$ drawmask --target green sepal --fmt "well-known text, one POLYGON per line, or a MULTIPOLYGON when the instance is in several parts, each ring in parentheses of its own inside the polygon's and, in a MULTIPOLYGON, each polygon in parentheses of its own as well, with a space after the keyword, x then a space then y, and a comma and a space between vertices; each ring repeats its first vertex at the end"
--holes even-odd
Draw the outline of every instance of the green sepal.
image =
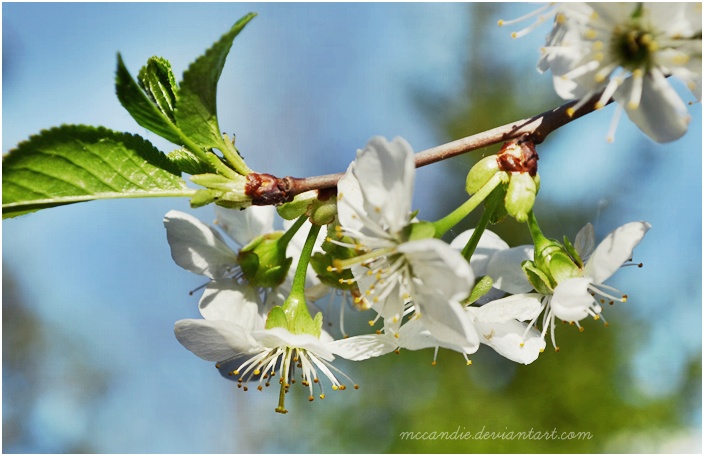
POLYGON ((292 262, 292 258, 286 256, 286 248, 281 246, 278 241, 284 233, 280 232, 269 233, 256 238, 246 246, 241 249, 238 255, 238 261, 242 270, 244 275, 250 284, 256 287, 269 288, 275 287, 283 283, 287 275, 292 262))
POLYGON ((190 201, 190 207, 195 208, 202 207, 217 201, 223 195, 224 191, 219 191, 207 189, 200 189, 195 192, 190 201))
POLYGON ((40 132, 20 144, 2 158, 2 190, 3 218, 10 217, 46 208, 78 202, 105 199, 159 197, 191 197, 195 190, 187 188, 178 170, 167 158, 148 141, 136 135, 117 132, 105 128, 80 125, 65 125, 40 132))
POLYGON ((265 329, 281 328, 288 329, 288 324, 287 320, 286 315, 283 308, 279 306, 274 306, 268 313, 265 325, 265 329))
POLYGON ((211 173, 215 173, 216 170, 210 163, 201 161, 198 157, 186 148, 182 148, 174 150, 167 154, 167 158, 182 172, 192 175, 211 173))
POLYGON ((548 272, 556 284, 558 284, 570 278, 581 276, 580 270, 573 260, 565 250, 560 250, 551 255, 548 261, 548 272))
POLYGON ((416 223, 412 223, 406 226, 403 231, 403 238, 407 241, 419 240, 424 239, 433 238, 435 235, 435 227, 432 222, 421 221, 416 223))
POLYGON ((308 334, 319 338, 322 330, 322 315, 319 311, 314 320, 310 315, 304 297, 299 297, 291 293, 282 306, 285 313, 288 324, 288 331, 294 334, 308 334))
POLYGON ((475 302, 480 298, 490 291, 493 285, 493 280, 488 276, 483 276, 476 282, 469 296, 465 302, 465 304, 471 304, 475 302))
POLYGON ((529 260, 525 260, 521 265, 523 270, 531 284, 537 292, 543 295, 549 295, 553 293, 553 288, 548 277, 529 260))
POLYGON ((178 94, 178 87, 171 68, 170 62, 164 58, 158 57, 151 57, 146 64, 140 71, 138 75, 138 84, 151 100, 170 121, 174 123, 174 111, 177 104, 178 94))
POLYGON ((566 234, 563 239, 564 246, 568 253, 580 269, 584 267, 584 263, 579 254, 576 250, 573 245, 568 238, 566 234))

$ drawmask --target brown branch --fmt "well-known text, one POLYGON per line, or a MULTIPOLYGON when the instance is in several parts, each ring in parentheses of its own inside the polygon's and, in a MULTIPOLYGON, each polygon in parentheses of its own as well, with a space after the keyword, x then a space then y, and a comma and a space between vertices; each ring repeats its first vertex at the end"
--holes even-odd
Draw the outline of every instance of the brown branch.
MULTIPOLYGON (((570 115, 568 113, 578 102, 573 101, 530 118, 521 120, 457 140, 419 152, 415 156, 416 167, 421 167, 457 156, 465 153, 526 135, 536 144, 541 143, 550 133, 567 124, 595 110, 595 105, 601 96, 599 92, 570 115)), ((286 177, 279 179, 279 188, 286 197, 277 203, 291 201, 295 195, 311 190, 333 188, 345 173, 332 174, 303 178, 286 177)), ((268 200, 266 204, 277 204, 268 200)))

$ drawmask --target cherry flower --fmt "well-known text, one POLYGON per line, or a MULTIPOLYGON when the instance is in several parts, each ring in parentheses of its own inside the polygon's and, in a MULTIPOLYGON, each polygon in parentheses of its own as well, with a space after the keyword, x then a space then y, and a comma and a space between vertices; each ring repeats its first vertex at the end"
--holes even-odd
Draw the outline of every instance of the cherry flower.
POLYGON ((405 140, 397 138, 390 142, 381 137, 375 137, 361 150, 338 184, 338 215, 340 223, 339 237, 348 236, 354 240, 354 244, 330 240, 362 252, 359 256, 346 260, 336 260, 333 264, 337 271, 350 268, 362 293, 357 302, 373 308, 385 321, 385 327, 392 333, 398 330, 405 315, 413 311, 422 319, 425 326, 438 340, 460 346, 478 346, 478 335, 459 302, 469 294, 474 278, 471 268, 460 254, 441 240, 432 238, 434 230, 427 231, 428 226, 411 220, 411 203, 415 173, 413 151, 405 140))
MULTIPOLYGON (((318 371, 330 381, 333 390, 343 390, 347 388, 339 378, 350 379, 331 364, 334 358, 330 345, 334 340, 327 332, 321 331, 319 337, 305 333, 293 333, 282 327, 267 327, 267 315, 272 307, 264 304, 253 288, 230 279, 210 283, 199 303, 199 310, 204 319, 186 319, 176 322, 174 331, 177 339, 183 346, 201 358, 214 363, 223 376, 237 382, 239 387, 247 391, 249 382, 256 382, 258 391, 268 387, 274 377, 279 376, 280 396, 277 412, 286 413, 283 400, 296 376, 296 369, 300 370, 302 384, 309 389, 309 400, 313 400, 314 384, 318 385, 321 399, 325 397, 323 387, 319 380, 318 371)), ((353 359, 357 356, 358 348, 363 341, 349 338, 346 346, 334 346, 335 354, 353 359)), ((391 351, 392 347, 386 347, 382 344, 377 348, 391 351)))
MULTIPOLYGON (((616 289, 604 284, 615 272, 631 259, 634 248, 639 244, 651 226, 646 222, 630 222, 613 231, 594 249, 594 232, 592 224, 588 224, 579 232, 569 255, 564 249, 556 248, 556 243, 543 238, 536 240, 536 245, 545 241, 547 248, 537 248, 537 262, 523 267, 539 293, 543 295, 541 308, 531 321, 530 326, 534 325, 543 310, 542 335, 544 339, 549 327, 553 346, 558 350, 554 333, 556 319, 574 323, 581 329, 579 321, 589 316, 595 319, 603 319, 601 305, 607 302, 626 301, 628 296, 616 289), (547 258, 547 263, 540 263, 540 258, 547 258), (543 269, 539 269, 536 265, 542 265, 543 269)), ((513 267, 507 264, 496 267, 513 267)))
MULTIPOLYGON (((612 96, 624 108, 628 116, 644 133, 657 142, 675 141, 685 133, 690 119, 685 104, 665 77, 672 75, 684 81, 697 100, 701 99, 701 3, 566 3, 559 5, 553 29, 547 40, 538 68, 542 72, 552 70, 555 91, 564 99, 580 99, 570 112, 576 111, 598 93, 604 91, 596 103, 597 108, 603 107, 612 96)), ((620 110, 615 115, 608 137, 612 141, 620 110)))

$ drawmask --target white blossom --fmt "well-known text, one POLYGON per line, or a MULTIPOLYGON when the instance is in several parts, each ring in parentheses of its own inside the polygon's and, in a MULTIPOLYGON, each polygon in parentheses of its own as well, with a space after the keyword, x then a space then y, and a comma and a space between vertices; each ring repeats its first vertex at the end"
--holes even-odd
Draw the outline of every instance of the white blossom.
MULTIPOLYGON (((538 67, 540 71, 552 70, 555 91, 564 99, 580 99, 570 112, 574 112, 599 92, 603 91, 595 106, 600 109, 612 97, 624 108, 627 115, 643 132, 657 142, 675 141, 685 133, 690 119, 685 104, 665 77, 672 75, 684 81, 697 100, 701 100, 701 3, 673 3, 565 3, 559 5, 553 29, 546 42, 538 67)), ((608 138, 612 141, 618 115, 618 110, 608 138)))
POLYGON ((412 149, 404 139, 397 138, 390 142, 379 136, 370 140, 364 150, 358 151, 357 157, 338 184, 338 214, 341 227, 338 237, 349 236, 356 242, 351 245, 332 240, 362 252, 359 257, 333 263, 338 270, 350 268, 363 295, 357 299, 375 310, 385 321, 385 326, 391 333, 398 330, 406 313, 415 311, 417 317, 421 318, 426 328, 439 340, 457 345, 478 347, 478 338, 474 328, 459 302, 469 294, 474 278, 470 267, 461 255, 441 240, 423 236, 417 238, 412 233, 414 228, 423 228, 420 224, 412 226, 411 206, 415 169, 412 149))

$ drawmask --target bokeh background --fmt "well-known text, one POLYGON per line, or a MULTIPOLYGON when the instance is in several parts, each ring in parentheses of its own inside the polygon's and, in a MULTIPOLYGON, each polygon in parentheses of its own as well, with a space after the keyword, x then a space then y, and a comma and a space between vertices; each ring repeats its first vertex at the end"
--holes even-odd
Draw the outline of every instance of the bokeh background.
MULTIPOLYGON (((595 224, 598 238, 631 220, 647 220, 654 226, 634 254, 645 267, 622 269, 610 283, 629 294, 629 302, 605 309, 610 326, 588 321, 584 334, 569 326, 557 328, 561 353, 548 350, 531 366, 514 365, 483 346, 468 368, 458 353, 442 351, 434 368, 432 350, 403 353, 361 363, 336 363, 362 386, 308 404, 305 393, 293 388, 286 417, 274 413, 276 391, 244 393, 218 375, 213 366, 189 353, 173 338, 173 322, 197 316, 197 297, 187 294, 203 282, 171 261, 161 217, 170 209, 186 211, 209 223, 215 217, 211 207, 193 210, 181 199, 104 201, 60 207, 3 222, 3 341, 2 376, 3 452, 209 453, 214 452, 631 452, 701 451, 701 156, 701 104, 693 104, 691 129, 681 141, 656 146, 623 117, 613 144, 605 141, 613 105, 562 128, 539 146, 542 186, 535 210, 547 235, 572 238, 587 221, 595 224), (498 440, 410 441, 399 438, 402 431, 587 431, 591 440, 498 440)), ((404 136, 417 151, 556 107, 562 102, 552 93, 550 75, 539 75, 534 68, 548 24, 519 40, 510 39, 512 29, 496 27, 497 20, 515 18, 536 7, 524 4, 35 4, 2 4, 3 153, 39 130, 66 123, 98 125, 143 135, 166 152, 174 147, 137 125, 115 99, 113 83, 118 50, 134 75, 152 54, 169 58, 177 75, 247 11, 259 13, 235 41, 219 84, 218 104, 221 129, 237 135, 237 144, 252 169, 277 175, 308 176, 342 171, 371 135, 404 136)), ((418 170, 415 203, 422 219, 435 220, 462 202, 464 177, 474 161, 496 150, 491 148, 418 170)), ((530 241, 526 228, 510 221, 493 228, 514 245, 530 241)), ((346 325, 363 331, 368 315, 347 312, 346 325)), ((673 82, 686 100, 693 98, 679 83, 673 82)))

